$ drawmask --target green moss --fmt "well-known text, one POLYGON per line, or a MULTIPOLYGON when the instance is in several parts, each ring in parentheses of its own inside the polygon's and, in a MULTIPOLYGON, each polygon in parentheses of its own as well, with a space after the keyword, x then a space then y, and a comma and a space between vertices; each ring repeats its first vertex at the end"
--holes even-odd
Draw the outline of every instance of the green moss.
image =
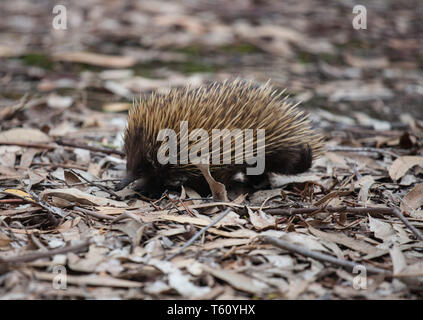
POLYGON ((313 55, 310 53, 303 51, 301 51, 297 53, 297 58, 300 63, 307 64, 313 62, 313 55))
POLYGON ((325 62, 329 64, 343 64, 343 60, 341 55, 325 53, 318 55, 318 59, 325 62))
POLYGON ((191 56, 198 56, 204 53, 204 49, 198 46, 196 46, 192 45, 194 46, 189 46, 181 48, 177 48, 172 51, 176 52, 181 53, 191 56))
POLYGON ((51 70, 53 66, 53 62, 49 57, 44 54, 40 53, 31 53, 26 55, 25 55, 21 58, 24 64, 26 65, 40 67, 42 68, 51 70))
POLYGON ((302 51, 301 51, 297 53, 297 58, 300 63, 307 64, 312 63, 316 63, 320 61, 323 61, 329 64, 342 64, 343 62, 342 57, 341 55, 328 53, 314 54, 308 52, 302 51))
POLYGON ((263 52, 259 48, 254 45, 247 43, 236 43, 238 44, 225 45, 220 47, 219 50, 220 51, 224 53, 241 53, 246 54, 263 52))

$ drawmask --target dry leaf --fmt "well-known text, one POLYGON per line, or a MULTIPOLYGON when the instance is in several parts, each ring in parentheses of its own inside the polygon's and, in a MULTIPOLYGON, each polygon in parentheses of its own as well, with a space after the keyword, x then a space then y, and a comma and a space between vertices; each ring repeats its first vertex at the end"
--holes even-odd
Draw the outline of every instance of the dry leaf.
POLYGON ((257 230, 263 230, 263 229, 276 226, 276 219, 274 216, 267 214, 261 210, 254 211, 249 208, 247 208, 249 213, 250 221, 257 230))
POLYGON ((87 52, 70 52, 68 53, 59 53, 54 55, 53 58, 58 61, 65 61, 78 63, 82 63, 99 66, 111 68, 122 68, 131 67, 135 65, 136 61, 134 58, 125 56, 115 56, 99 54, 87 52))
POLYGON ((356 182, 356 186, 357 186, 361 187, 359 192, 358 199, 361 202, 367 202, 368 198, 369 191, 370 187, 374 184, 375 181, 373 177, 369 175, 365 176, 364 176, 361 178, 356 182))
POLYGON ((23 191, 16 189, 7 189, 3 191, 5 192, 5 193, 17 196, 21 198, 23 198, 27 201, 31 202, 36 203, 31 196, 31 195, 23 191))
POLYGON ((226 270, 214 267, 213 268, 203 264, 203 269, 219 279, 223 280, 228 283, 236 289, 254 294, 260 294, 264 292, 268 289, 268 286, 264 283, 260 281, 236 272, 231 270, 226 270))
POLYGON ((370 231, 374 232, 375 237, 381 240, 383 240, 383 242, 392 242, 394 237, 395 233, 391 225, 390 224, 379 220, 380 219, 373 218, 369 215, 369 225, 370 231))
POLYGON ((401 210, 411 210, 409 209, 415 210, 419 208, 423 205, 423 183, 416 185, 413 189, 406 194, 402 200, 401 205, 401 210))
POLYGON ((39 143, 43 143, 50 142, 50 137, 41 131, 36 129, 22 128, 15 128, 9 130, 0 132, 0 142, 16 142, 23 143, 28 142, 39 143))
POLYGON ((0 230, 0 247, 8 247, 11 241, 9 237, 5 234, 3 230, 0 230))
POLYGON ((164 273, 168 275, 169 282, 169 286, 173 288, 177 291, 183 296, 189 298, 202 296, 210 291, 210 287, 202 287, 194 285, 190 280, 188 275, 184 275, 175 265, 168 261, 158 260, 154 259, 150 259, 148 264, 154 266, 160 270, 164 273))
POLYGON ((108 103, 104 105, 103 104, 102 110, 106 112, 120 112, 129 110, 132 106, 132 104, 128 103, 121 103, 118 102, 114 103, 108 103))
POLYGON ((101 197, 91 195, 91 194, 81 191, 75 188, 71 188, 67 189, 47 189, 43 191, 39 196, 44 199, 49 196, 55 196, 73 202, 89 205, 107 206, 107 205, 116 207, 120 207, 124 208, 129 206, 125 202, 113 200, 101 197))
POLYGON ((423 167, 423 157, 417 156, 403 156, 395 160, 389 169, 389 174, 390 176, 394 181, 399 179, 405 175, 408 170, 417 165, 423 167))
MULTIPOLYGON (((100 276, 93 274, 86 276, 82 276, 66 275, 66 282, 69 284, 74 284, 80 286, 93 286, 110 287, 133 288, 139 288, 143 286, 143 283, 139 282, 115 278, 105 275, 100 276)), ((51 282, 57 278, 57 274, 44 272, 32 272, 36 279, 49 281, 51 282)))
POLYGON ((389 252, 392 260, 393 268, 393 272, 394 274, 398 274, 405 269, 407 265, 405 257, 398 245, 394 245, 393 247, 389 252))
POLYGON ((206 250, 210 250, 218 248, 229 247, 237 246, 242 245, 248 244, 250 241, 250 239, 237 239, 231 238, 233 239, 221 239, 215 240, 206 244, 202 247, 206 250))

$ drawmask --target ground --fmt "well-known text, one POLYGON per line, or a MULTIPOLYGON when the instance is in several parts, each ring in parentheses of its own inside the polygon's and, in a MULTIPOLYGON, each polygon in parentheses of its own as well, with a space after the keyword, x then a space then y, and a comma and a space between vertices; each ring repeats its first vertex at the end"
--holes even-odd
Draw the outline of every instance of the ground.
POLYGON ((255 1, 251 0, 219 1, 62 1, 59 8, 54 1, 4 0, 0 2, 0 201, 0 297, 7 299, 74 299, 103 298, 142 299, 421 299, 423 295, 423 199, 423 35, 423 2, 416 0, 361 1, 367 12, 366 29, 354 29, 354 1, 255 1), (326 151, 308 173, 289 177, 273 176, 272 188, 242 195, 230 194, 230 202, 219 206, 213 200, 200 198, 193 188, 165 194, 159 199, 148 199, 128 189, 117 192, 113 188, 125 172, 125 158, 121 147, 127 112, 134 100, 153 91, 166 92, 170 87, 199 86, 212 81, 237 78, 271 83, 275 88, 284 89, 309 113, 315 128, 325 136, 326 151), (229 215, 205 231, 201 229, 215 221, 222 211, 229 215), (178 250, 200 231, 199 238, 182 251, 178 250))

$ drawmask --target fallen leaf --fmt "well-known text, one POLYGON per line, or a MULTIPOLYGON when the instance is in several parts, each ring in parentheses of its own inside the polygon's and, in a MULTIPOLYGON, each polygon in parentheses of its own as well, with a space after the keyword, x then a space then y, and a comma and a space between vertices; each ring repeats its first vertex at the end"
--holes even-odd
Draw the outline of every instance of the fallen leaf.
MULTIPOLYGON (((69 284, 73 284, 81 286, 93 286, 110 287, 133 288, 139 288, 143 286, 143 283, 139 282, 115 278, 105 275, 98 276, 100 275, 91 274, 93 275, 83 276, 66 275, 66 282, 69 284)), ((32 274, 34 275, 36 279, 49 281, 53 281, 57 278, 57 274, 44 272, 38 272, 34 271, 32 274)))
POLYGON ((254 211, 249 208, 247 208, 249 214, 250 220, 250 221, 257 230, 263 230, 263 229, 276 226, 276 219, 274 216, 267 214, 261 210, 254 211))
POLYGON ((390 224, 379 220, 380 219, 373 218, 369 215, 369 223, 370 231, 374 232, 375 237, 388 243, 393 241, 393 237, 395 233, 391 225, 390 224))
POLYGON ((103 104, 102 110, 106 112, 120 112, 129 110, 132 106, 132 104, 128 103, 121 103, 118 102, 114 103, 108 103, 104 105, 103 104))
POLYGON ((106 206, 125 207, 129 206, 125 202, 113 200, 106 198, 91 195, 91 194, 82 191, 75 188, 71 188, 67 189, 47 189, 43 191, 40 195, 41 198, 44 199, 49 196, 55 196, 72 202, 76 202, 82 204, 91 205, 106 206))
POLYGON ((374 184, 375 181, 373 177, 369 175, 365 176, 364 176, 361 178, 356 182, 356 186, 357 186, 361 187, 359 192, 358 199, 361 202, 367 202, 368 198, 369 191, 370 187, 374 184))
POLYGON ((408 170, 417 165, 423 167, 423 157, 417 156, 402 156, 395 160, 389 169, 389 174, 392 180, 397 180, 404 176, 408 170))
POLYGON ((398 274, 405 269, 407 265, 405 257, 398 245, 394 245, 392 249, 390 249, 389 253, 391 257, 393 266, 393 272, 394 274, 398 274))
POLYGON ((423 205, 423 183, 421 183, 412 188, 412 190, 407 193, 402 200, 401 205, 401 210, 411 210, 409 209, 415 210, 419 208, 423 205))
POLYGON ((239 290, 254 294, 260 294, 266 291, 268 287, 265 283, 242 274, 231 270, 226 270, 214 267, 213 268, 203 264, 203 269, 211 274, 216 277, 226 282, 235 288, 239 290))
POLYGON ((7 189, 3 191, 8 194, 17 196, 21 198, 23 198, 27 201, 31 202, 36 203, 36 201, 34 201, 31 195, 26 192, 22 191, 23 190, 13 189, 7 189))
POLYGON ((0 132, 0 143, 5 142, 12 142, 23 143, 27 142, 42 143, 50 142, 50 137, 41 131, 36 129, 24 128, 15 128, 9 130, 0 132))
POLYGON ((60 96, 56 94, 50 94, 47 100, 47 105, 52 108, 63 109, 69 108, 72 104, 73 104, 74 100, 72 97, 68 96, 60 96))
POLYGON ((11 241, 9 237, 6 234, 5 235, 3 230, 0 230, 0 247, 8 247, 11 241))
POLYGON ((247 244, 250 242, 250 239, 237 239, 231 238, 233 239, 221 239, 215 240, 206 244, 202 247, 206 250, 210 250, 218 248, 229 247, 237 246, 247 244))
POLYGON ((310 232, 317 237, 323 239, 339 244, 362 253, 369 254, 375 254, 376 252, 383 251, 373 246, 364 241, 355 239, 348 236, 342 233, 336 232, 338 233, 330 232, 332 233, 322 231, 311 227, 309 227, 310 232))
POLYGON ((168 275, 169 286, 179 292, 182 296, 190 298, 202 296, 210 291, 210 287, 201 287, 193 284, 190 280, 189 276, 182 273, 180 269, 175 266, 172 262, 154 259, 150 259, 148 264, 153 266, 160 270, 164 273, 168 275))
POLYGON ((136 61, 134 58, 126 56, 116 56, 99 54, 87 52, 70 52, 68 53, 59 53, 54 55, 52 59, 59 61, 65 61, 77 63, 82 63, 99 66, 113 68, 122 68, 131 67, 135 65, 136 61))

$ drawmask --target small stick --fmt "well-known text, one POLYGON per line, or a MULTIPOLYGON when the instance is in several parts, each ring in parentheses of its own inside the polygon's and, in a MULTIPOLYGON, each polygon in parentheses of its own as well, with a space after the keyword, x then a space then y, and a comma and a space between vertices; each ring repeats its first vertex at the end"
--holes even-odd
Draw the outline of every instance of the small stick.
POLYGON ((90 216, 94 217, 98 219, 113 220, 115 219, 115 217, 100 213, 101 212, 97 212, 90 210, 86 209, 76 206, 74 206, 74 210, 81 212, 90 216))
POLYGON ((83 180, 88 184, 99 188, 103 191, 116 198, 116 199, 120 199, 120 197, 114 192, 110 190, 104 186, 100 184, 94 182, 87 179, 80 174, 75 171, 76 170, 71 169, 71 172, 83 180))
POLYGON ((106 154, 116 154, 121 156, 125 156, 125 154, 123 151, 106 148, 91 146, 77 142, 65 141, 62 139, 56 139, 56 143, 64 146, 68 146, 83 149, 89 150, 95 152, 100 152, 106 154))
POLYGON ((392 211, 394 215, 398 217, 415 235, 416 237, 422 241, 423 241, 423 234, 408 221, 400 211, 396 208, 391 208, 392 211))
POLYGON ((314 206, 316 207, 300 208, 291 208, 287 209, 283 208, 268 208, 263 210, 267 213, 274 215, 289 215, 287 216, 298 214, 308 214, 316 212, 320 212, 325 211, 333 213, 334 212, 346 212, 356 214, 380 214, 382 215, 387 214, 392 215, 394 214, 391 208, 385 207, 367 207, 369 208, 363 207, 322 207, 314 206))
POLYGON ((31 197, 20 196, 20 195, 3 191, 5 193, 19 198, 22 199, 27 202, 34 203, 46 210, 48 220, 53 224, 51 225, 57 226, 59 222, 55 215, 57 215, 63 218, 65 215, 60 208, 56 207, 53 206, 42 200, 33 192, 29 190, 25 192, 31 196, 31 197))
MULTIPOLYGON (((343 260, 333 257, 329 255, 309 250, 299 246, 290 243, 284 240, 269 236, 259 236, 259 239, 265 243, 271 244, 275 246, 291 252, 294 252, 306 257, 312 258, 319 261, 326 262, 348 269, 349 271, 353 271, 354 268, 363 265, 358 263, 343 260)), ((377 274, 383 274, 389 276, 392 274, 391 272, 383 269, 371 266, 365 266, 366 270, 370 273, 377 274)))
POLYGON ((383 215, 385 214, 394 215, 400 219, 414 234, 417 238, 423 241, 423 236, 421 232, 411 224, 397 208, 383 207, 368 207, 370 208, 363 207, 328 207, 324 208, 316 207, 312 207, 308 208, 295 208, 285 209, 281 208, 269 209, 265 209, 266 213, 278 215, 288 215, 303 214, 307 214, 324 211, 331 212, 347 212, 355 214, 379 214, 383 215))
POLYGON ((26 254, 13 256, 8 256, 4 257, 0 256, 0 263, 20 263, 32 261, 40 258, 44 258, 52 256, 69 252, 78 251, 85 248, 91 244, 91 240, 86 240, 79 244, 62 248, 55 249, 47 251, 39 252, 31 252, 26 254))
POLYGON ((4 141, 0 141, 0 145, 13 145, 17 146, 35 148, 51 150, 56 148, 58 146, 43 144, 27 142, 22 142, 4 141))
MULTIPOLYGON (((45 166, 53 168, 75 169, 79 169, 85 171, 88 169, 86 166, 77 165, 67 164, 61 164, 47 163, 33 162, 32 161, 31 166, 45 166)), ((19 166, 15 166, 15 168, 22 169, 28 169, 19 166)))
POLYGON ((164 260, 167 261, 173 259, 173 258, 181 253, 197 239, 209 229, 223 219, 231 210, 230 208, 227 208, 219 217, 203 228, 198 232, 187 242, 173 254, 164 260))
MULTIPOLYGON (((55 215, 57 215, 63 218, 64 218, 66 214, 58 207, 53 206, 51 205, 39 198, 39 196, 33 192, 29 190, 27 190, 27 193, 30 194, 34 201, 39 205, 50 213, 50 214, 55 215)), ((55 218, 53 215, 54 218, 55 220, 55 218)))
POLYGON ((372 152, 382 154, 388 154, 398 159, 399 155, 391 151, 383 149, 378 148, 366 147, 354 147, 340 146, 336 146, 334 147, 329 147, 328 146, 327 151, 332 152, 372 152))

